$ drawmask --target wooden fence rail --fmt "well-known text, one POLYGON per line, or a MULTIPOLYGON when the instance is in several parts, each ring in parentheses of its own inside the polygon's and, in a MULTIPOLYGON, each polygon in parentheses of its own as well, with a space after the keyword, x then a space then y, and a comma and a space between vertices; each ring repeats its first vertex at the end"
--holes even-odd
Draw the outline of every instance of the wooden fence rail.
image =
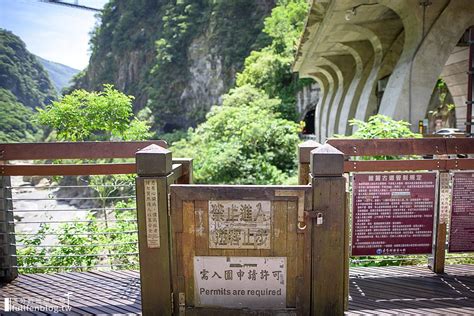
POLYGON ((167 143, 162 140, 156 140, 154 141, 120 142, 66 142, 44 143, 0 143, 0 160, 8 161, 9 160, 44 160, 67 159, 97 159, 120 158, 134 158, 137 151, 146 147, 152 144, 158 145, 167 149, 167 143))
MULTIPOLYGON (((438 170, 441 171, 454 170, 470 170, 474 169, 474 158, 460 158, 456 155, 474 154, 474 138, 410 138, 408 139, 372 139, 368 140, 350 139, 331 139, 326 142, 344 153, 346 157, 344 164, 344 172, 392 171, 438 170), (429 155, 438 156, 438 158, 432 159, 379 160, 351 160, 350 157, 373 156, 412 156, 414 155, 429 155), (439 158, 446 155, 454 155, 454 158, 439 158)), ((307 184, 309 181, 309 163, 311 151, 321 145, 315 141, 309 140, 299 145, 299 184, 307 184)))

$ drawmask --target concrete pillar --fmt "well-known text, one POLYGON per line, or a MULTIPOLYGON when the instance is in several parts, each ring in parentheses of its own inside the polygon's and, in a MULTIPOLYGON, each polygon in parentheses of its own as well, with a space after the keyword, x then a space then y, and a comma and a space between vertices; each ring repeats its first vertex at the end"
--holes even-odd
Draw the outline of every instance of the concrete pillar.
POLYGON ((470 0, 463 0, 435 2, 426 9, 425 36, 421 35, 422 23, 422 9, 417 2, 402 6, 395 1, 388 1, 384 0, 383 3, 397 11, 402 18, 405 30, 405 43, 403 52, 390 78, 380 109, 380 113, 391 116, 396 119, 411 120, 412 129, 416 129, 418 120, 424 118, 427 110, 429 100, 436 81, 454 47, 465 30, 474 23, 473 15, 465 12, 474 12, 474 2, 470 0))
MULTIPOLYGON (((360 66, 360 60, 358 64, 356 59, 351 55, 338 55, 334 56, 327 56, 326 58, 331 61, 335 68, 336 66, 342 79, 339 83, 338 89, 340 93, 340 99, 335 99, 329 110, 328 123, 327 137, 332 137, 333 134, 337 133, 338 122, 341 110, 346 99, 350 87, 353 86, 354 78, 355 74, 360 66)), ((337 44, 340 48, 349 52, 349 53, 353 53, 347 47, 341 44, 337 44)))

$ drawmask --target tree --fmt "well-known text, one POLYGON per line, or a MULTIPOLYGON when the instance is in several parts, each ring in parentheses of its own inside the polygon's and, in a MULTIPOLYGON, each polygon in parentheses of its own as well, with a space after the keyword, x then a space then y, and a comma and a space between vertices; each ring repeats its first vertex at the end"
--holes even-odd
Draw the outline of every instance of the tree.
POLYGON ((224 97, 222 106, 214 106, 207 116, 207 120, 189 133, 188 140, 182 140, 176 143, 172 150, 175 156, 194 157, 194 172, 196 183, 212 183, 257 184, 281 183, 295 170, 296 150, 299 141, 298 134, 300 126, 293 122, 284 119, 274 110, 280 106, 280 100, 268 97, 265 93, 249 85, 233 89, 224 97))
POLYGON ((147 123, 138 119, 133 116, 132 107, 133 96, 128 96, 113 88, 113 85, 105 84, 103 91, 97 92, 89 92, 81 89, 76 90, 47 106, 43 109, 38 109, 38 117, 40 124, 48 126, 56 131, 58 139, 72 141, 97 140, 103 140, 118 139, 122 140, 145 139, 150 137, 149 128, 147 123))
POLYGON ((295 93, 312 80, 309 79, 299 80, 294 77, 291 67, 294 61, 295 48, 304 26, 304 23, 308 8, 308 3, 304 0, 280 0, 277 7, 272 10, 272 14, 264 22, 264 32, 272 39, 272 43, 266 47, 258 51, 252 51, 245 61, 245 67, 243 71, 237 75, 237 86, 241 86, 250 84, 264 91, 272 98, 277 97, 281 100, 280 106, 276 110, 281 113, 283 117, 292 120, 297 120, 295 93))

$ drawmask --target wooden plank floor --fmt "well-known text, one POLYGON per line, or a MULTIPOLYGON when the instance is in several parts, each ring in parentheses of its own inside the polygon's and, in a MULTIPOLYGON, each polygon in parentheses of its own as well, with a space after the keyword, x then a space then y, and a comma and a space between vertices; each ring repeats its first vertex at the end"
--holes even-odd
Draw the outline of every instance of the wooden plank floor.
POLYGON ((109 271, 105 272, 95 271, 93 272, 74 272, 50 274, 33 274, 21 275, 10 284, 0 286, 0 315, 126 315, 136 315, 141 313, 139 272, 135 271, 109 271), (46 312, 36 311, 32 313, 23 312, 19 313, 4 313, 5 307, 5 298, 37 298, 38 305, 48 307, 53 311, 46 312), (61 307, 65 305, 67 292, 69 294, 71 311, 62 311, 61 307), (60 310, 53 310, 55 306, 60 310))
MULTIPOLYGON (((425 267, 415 267, 411 266, 399 267, 352 268, 350 280, 350 308, 346 315, 470 315, 474 315, 474 265, 453 265, 447 267, 445 275, 435 275, 425 267)), ((139 273, 135 271, 114 271, 96 272, 79 272, 48 274, 34 274, 22 275, 10 284, 0 286, 0 315, 135 315, 140 314, 140 296, 139 273), (64 297, 66 293, 70 293, 70 301, 71 311, 63 312, 41 312, 4 313, 4 298, 39 298, 40 304, 56 305, 59 309, 58 303, 50 300, 64 297)))
POLYGON ((350 307, 346 315, 418 315, 422 314, 431 315, 474 315, 474 265, 452 265, 447 266, 443 275, 436 275, 425 267, 406 266, 402 267, 352 268, 350 272, 350 307))

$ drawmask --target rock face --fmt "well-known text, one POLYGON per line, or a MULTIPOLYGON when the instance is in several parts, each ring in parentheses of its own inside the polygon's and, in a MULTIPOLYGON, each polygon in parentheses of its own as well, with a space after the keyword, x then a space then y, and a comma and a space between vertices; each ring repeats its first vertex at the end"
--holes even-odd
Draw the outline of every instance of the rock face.
POLYGON ((135 96, 134 110, 138 111, 146 106, 150 107, 155 117, 155 130, 168 132, 176 129, 185 129, 202 121, 211 106, 220 103, 220 98, 234 83, 236 73, 242 69, 244 60, 251 50, 258 49, 267 44, 269 40, 262 32, 264 18, 269 15, 275 4, 274 0, 197 1, 141 0, 137 3, 118 0, 112 0, 103 11, 100 25, 94 33, 92 41, 92 53, 89 65, 83 74, 76 78, 74 88, 84 88, 90 90, 100 89, 103 83, 113 83, 118 89, 135 96))
MULTIPOLYGON (((184 89, 180 98, 181 103, 186 107, 197 111, 201 110, 206 112, 209 105, 221 104, 220 96, 226 92, 229 85, 233 85, 233 76, 227 79, 223 74, 223 68, 222 61, 215 47, 208 47, 210 32, 206 33, 194 39, 188 49, 189 73, 189 79, 188 84, 184 89)), ((229 72, 233 73, 236 72, 232 70, 229 72)))

